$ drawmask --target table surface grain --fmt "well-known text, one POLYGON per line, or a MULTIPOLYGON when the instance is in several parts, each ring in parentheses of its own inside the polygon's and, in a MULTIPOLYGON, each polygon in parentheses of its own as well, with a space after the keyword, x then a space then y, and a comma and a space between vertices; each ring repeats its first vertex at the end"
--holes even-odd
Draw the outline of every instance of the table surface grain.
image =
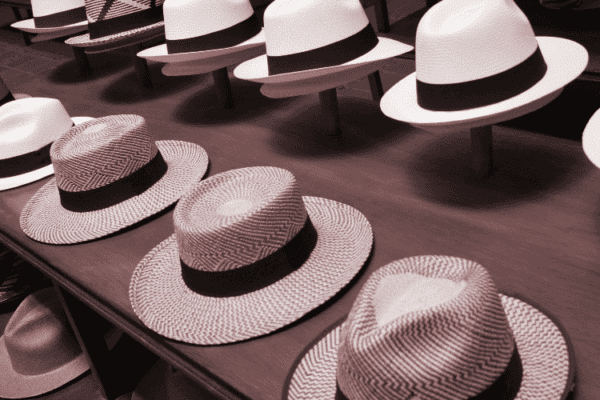
POLYGON ((173 232, 171 207, 161 214, 107 238, 77 245, 57 246, 35 242, 24 235, 19 226, 19 214, 30 197, 50 178, 0 194, 0 232, 4 240, 33 263, 60 281, 63 286, 158 355, 225 398, 281 399, 285 379, 296 357, 321 331, 348 312, 359 290, 372 271, 394 260, 414 255, 449 255, 475 260, 488 269, 501 292, 527 299, 551 313, 565 328, 573 344, 577 370, 576 400, 597 400, 600 390, 597 374, 600 369, 600 275, 597 263, 600 258, 599 208, 600 173, 586 158, 579 143, 505 127, 494 127, 494 175, 482 182, 471 178, 469 133, 431 134, 384 117, 374 102, 355 98, 340 97, 341 138, 328 136, 317 95, 275 100, 262 97, 259 85, 231 78, 237 108, 232 111, 220 111, 211 76, 163 77, 159 65, 150 64, 156 92, 153 96, 138 86, 133 70, 103 64, 108 71, 97 70, 95 79, 81 80, 76 76, 74 63, 65 63, 47 77, 37 78, 18 87, 18 92, 60 99, 72 116, 100 116, 132 113, 144 116, 154 138, 192 141, 204 147, 210 158, 209 176, 235 168, 266 165, 287 168, 295 174, 304 195, 319 196, 347 203, 361 211, 371 222, 375 239, 372 255, 357 278, 335 298, 292 325, 257 339, 220 346, 196 346, 165 339, 144 327, 134 314, 127 294, 132 272, 144 255, 173 232))

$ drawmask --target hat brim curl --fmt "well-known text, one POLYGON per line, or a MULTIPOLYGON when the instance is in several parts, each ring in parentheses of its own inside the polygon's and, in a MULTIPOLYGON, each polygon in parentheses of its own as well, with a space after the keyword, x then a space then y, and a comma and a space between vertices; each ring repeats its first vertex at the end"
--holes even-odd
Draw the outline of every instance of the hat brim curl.
MULTIPOLYGON (((34 182, 54 174, 54 169, 52 164, 51 164, 39 169, 22 174, 4 178, 0 178, 0 191, 2 191, 18 187, 34 182)), ((90 117, 72 117, 71 119, 76 126, 84 122, 94 119, 90 117)))
POLYGON ((55 177, 51 180, 36 193, 25 206, 21 214, 20 222, 22 230, 31 238, 41 242, 53 244, 68 244, 82 242, 99 238, 123 229, 157 213, 177 201, 189 186, 201 180, 208 167, 208 156, 202 147, 186 141, 155 141, 169 169, 162 178, 143 193, 108 208, 87 212, 75 212, 65 209, 61 204, 55 177))
POLYGON ((260 32, 253 37, 245 41, 234 46, 204 51, 189 52, 181 53, 168 53, 167 47, 166 43, 150 48, 144 50, 138 53, 137 56, 152 61, 168 63, 174 63, 198 60, 205 60, 244 51, 254 47, 264 46, 265 42, 264 27, 260 32))
POLYGON ((371 50, 365 54, 349 62, 334 66, 273 75, 269 75, 267 59, 267 54, 245 62, 239 65, 234 71, 235 76, 240 79, 261 83, 276 84, 296 82, 350 70, 364 65, 370 63, 398 56, 414 49, 414 47, 389 38, 382 37, 378 37, 379 41, 377 45, 371 50))
POLYGON ((589 56, 587 51, 582 45, 567 39, 552 37, 536 37, 538 44, 548 68, 546 73, 542 79, 529 89, 513 97, 503 101, 482 107, 457 111, 434 111, 422 108, 417 102, 416 81, 416 72, 403 79, 386 92, 382 99, 380 104, 382 112, 390 118, 405 122, 423 129, 436 132, 447 132, 489 125, 519 117, 542 107, 558 96, 563 88, 578 77, 585 69, 588 63, 589 56))
MULTIPOLYGON (((533 400, 537 399, 556 400, 565 400, 574 387, 575 364, 571 345, 561 327, 542 312, 529 304, 515 298, 499 294, 520 356, 523 369, 523 375, 520 388, 514 400, 533 400)), ((335 400, 336 388, 337 353, 341 337, 343 321, 338 321, 305 349, 297 359, 286 381, 284 388, 283 400, 335 400)))
POLYGON ((18 21, 10 25, 12 27, 29 33, 40 34, 55 33, 64 32, 66 36, 68 34, 73 34, 87 29, 88 21, 86 20, 71 24, 62 26, 55 27, 41 28, 36 27, 33 18, 30 19, 18 21))
POLYGON ((240 296, 218 298, 199 295, 187 287, 182 278, 177 242, 174 235, 162 242, 143 258, 134 271, 130 285, 129 295, 133 310, 145 325, 154 331, 169 338, 193 344, 212 345, 236 342, 267 334, 293 322, 331 298, 349 282, 359 272, 371 251, 373 236, 371 226, 363 214, 350 206, 331 200, 314 197, 303 197, 306 209, 318 235, 317 243, 309 258, 300 268, 278 281, 262 289, 240 296))

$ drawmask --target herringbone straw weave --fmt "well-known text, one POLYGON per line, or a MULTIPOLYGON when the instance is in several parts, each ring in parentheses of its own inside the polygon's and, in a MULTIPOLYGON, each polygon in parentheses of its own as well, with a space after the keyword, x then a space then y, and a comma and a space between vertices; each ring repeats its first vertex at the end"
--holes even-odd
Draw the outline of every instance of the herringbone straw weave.
POLYGON ((28 236, 41 242, 57 244, 75 243, 102 237, 138 222, 160 211, 178 200, 188 187, 202 178, 208 166, 208 157, 203 148, 193 143, 178 141, 153 141, 144 118, 136 115, 116 115, 97 119, 74 127, 53 144, 50 153, 55 170, 56 177, 43 186, 27 203, 21 214, 21 227, 28 236), (58 188, 72 192, 78 192, 99 188, 136 171, 155 156, 159 149, 169 168, 162 178, 144 192, 110 207, 90 212, 75 212, 64 209, 60 202, 58 188))
POLYGON ((370 224, 360 212, 350 206, 323 198, 301 196, 296 180, 289 171, 271 167, 256 167, 229 171, 210 178, 198 184, 184 196, 176 207, 174 215, 175 234, 155 247, 138 265, 133 274, 129 293, 133 310, 147 327, 164 336, 189 343, 208 345, 235 342, 266 334, 291 323, 331 298, 351 280, 361 268, 370 252, 373 238, 370 224), (199 270, 220 271, 230 270, 258 260, 280 248, 301 229, 307 213, 318 234, 317 244, 306 262, 296 270, 273 284, 243 295, 219 298, 200 295, 188 288, 182 279, 180 257, 191 267, 199 270))
POLYGON ((498 372, 486 372, 504 364, 505 352, 501 330, 513 337, 521 359, 523 371, 521 386, 515 398, 519 400, 563 400, 572 388, 573 371, 567 341, 556 324, 540 311, 525 302, 498 294, 487 272, 476 263, 458 258, 438 256, 421 256, 392 262, 373 274, 362 289, 346 321, 332 329, 314 345, 310 346, 296 364, 284 394, 284 400, 334 400, 337 384, 350 400, 367 398, 408 400, 467 399, 480 393, 493 382, 486 378, 498 372), (406 313, 378 328, 372 299, 379 284, 389 276, 406 273, 419 273, 429 277, 443 277, 453 280, 467 280, 464 288, 457 296, 446 302, 435 306, 406 313), (497 305, 499 304, 507 317, 498 316, 497 305), (509 325, 503 328, 506 319, 509 325))

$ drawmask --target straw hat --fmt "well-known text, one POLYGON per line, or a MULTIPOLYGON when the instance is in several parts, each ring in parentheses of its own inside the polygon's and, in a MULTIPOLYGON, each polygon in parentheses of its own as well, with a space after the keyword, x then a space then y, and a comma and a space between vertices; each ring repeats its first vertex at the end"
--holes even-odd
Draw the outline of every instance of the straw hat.
MULTIPOLYGON (((46 288, 29 295, 19 306, 11 317, 0 340, 0 398, 23 398, 41 395, 58 388, 78 377, 89 369, 86 359, 74 336, 54 288, 46 288)), ((104 335, 108 348, 112 350, 122 333, 113 329, 104 335)))
POLYGON ((11 101, 0 107, 0 191, 15 188, 38 180, 53 174, 54 170, 49 155, 51 144, 72 127, 94 119, 87 117, 75 117, 71 118, 60 101, 56 99, 31 97, 11 101))
POLYGON ((234 75, 241 79, 262 83, 287 83, 346 71, 368 63, 378 62, 411 51, 413 47, 388 38, 377 37, 359 0, 307 0, 300 2, 296 0, 277 0, 268 6, 264 14, 264 25, 266 41, 266 54, 243 63, 234 70, 234 75))
POLYGON ((337 399, 361 400, 372 399, 452 399, 555 400, 564 399, 572 389, 575 364, 569 342, 556 324, 539 310, 520 300, 499 294, 488 272, 475 262, 453 257, 439 256, 418 256, 395 261, 381 268, 370 277, 361 290, 345 322, 337 324, 314 342, 298 359, 286 383, 284 399, 332 400, 337 399))
POLYGON ((600 110, 597 110, 590 119, 584 129, 582 136, 582 144, 584 152, 588 158, 596 167, 600 168, 600 110))
POLYGON ((153 141, 144 117, 136 115, 115 115, 96 119, 73 128, 53 144, 50 153, 56 176, 40 189, 23 208, 20 221, 21 227, 28 236, 40 242, 58 244, 76 243, 98 238, 120 230, 157 213, 178 200, 188 187, 202 178, 208 167, 208 157, 203 148, 195 144, 181 141, 153 141))
POLYGON ((164 14, 166 43, 141 51, 138 56, 149 60, 168 63, 190 61, 217 57, 246 50, 250 48, 260 46, 264 47, 265 39, 263 30, 249 0, 166 0, 164 6, 164 14))
POLYGON ((331 298, 357 274, 369 255, 372 244, 372 231, 369 222, 359 211, 347 205, 323 198, 301 196, 299 187, 292 173, 286 170, 272 167, 256 167, 232 170, 214 176, 194 186, 175 207, 174 222, 175 233, 157 246, 140 261, 133 274, 129 294, 133 310, 146 326, 163 336, 190 343, 208 345, 235 342, 266 334, 291 323, 331 298))
POLYGON ((10 26, 31 33, 51 33, 66 30, 73 31, 77 26, 82 30, 87 29, 88 22, 86 17, 85 0, 31 0, 31 5, 33 18, 16 22, 10 26))
POLYGON ((66 44, 79 47, 93 47, 113 43, 145 33, 156 32, 162 32, 164 28, 163 13, 162 9, 164 0, 85 0, 89 33, 70 38, 65 41, 66 44))
POLYGON ((472 127, 488 125, 533 111, 526 106, 558 92, 582 73, 588 64, 588 53, 583 46, 567 39, 552 37, 536 37, 526 16, 512 0, 447 0, 434 5, 420 20, 416 35, 416 72, 403 79, 386 92, 381 102, 381 109, 388 117, 424 128, 473 122, 472 127))

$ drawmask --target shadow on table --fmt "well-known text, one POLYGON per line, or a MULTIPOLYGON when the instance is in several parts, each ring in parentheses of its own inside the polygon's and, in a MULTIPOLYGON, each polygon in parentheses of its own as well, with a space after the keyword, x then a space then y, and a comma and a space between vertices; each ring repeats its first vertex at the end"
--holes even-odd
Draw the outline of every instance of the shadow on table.
POLYGON ((322 157, 335 156, 341 154, 365 152, 370 151, 381 146, 387 146, 398 142, 408 130, 415 130, 411 126, 391 119, 382 114, 377 103, 365 99, 346 97, 339 98, 340 126, 341 132, 339 136, 333 135, 327 117, 323 112, 319 100, 315 94, 309 104, 297 109, 296 113, 288 119, 269 124, 273 131, 272 144, 274 150, 288 156, 304 158, 309 157, 322 157))
POLYGON ((117 53, 102 53, 100 54, 92 54, 87 56, 92 70, 92 75, 88 78, 83 78, 80 74, 78 65, 74 59, 67 61, 55 69, 47 78, 52 82, 70 84, 91 81, 109 76, 117 73, 126 69, 134 68, 130 57, 125 54, 117 53))
POLYGON ((485 179, 475 179, 471 166, 470 137, 464 134, 444 136, 422 148, 408 165, 405 172, 413 184, 420 196, 434 202, 465 208, 477 208, 496 207, 516 203, 529 198, 543 197, 572 185, 585 176, 587 167, 580 158, 554 147, 546 147, 543 142, 518 140, 515 135, 503 140, 496 135, 493 152, 493 174, 485 179))

